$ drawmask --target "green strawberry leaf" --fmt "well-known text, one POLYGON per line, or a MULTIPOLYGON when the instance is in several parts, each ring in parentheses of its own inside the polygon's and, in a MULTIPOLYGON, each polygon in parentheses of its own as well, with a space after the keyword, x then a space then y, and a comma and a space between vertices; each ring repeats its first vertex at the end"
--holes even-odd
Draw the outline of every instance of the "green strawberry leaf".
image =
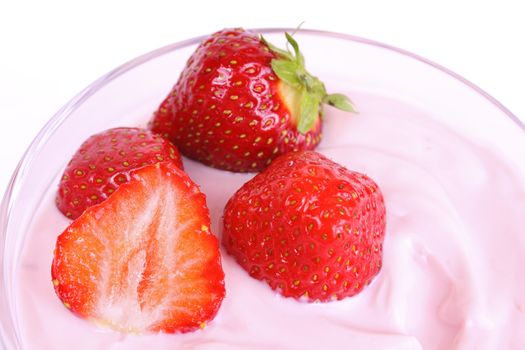
POLYGON ((306 91, 306 89, 303 89, 300 99, 300 104, 299 119, 297 124, 297 128, 300 133, 304 134, 311 130, 315 123, 319 115, 319 108, 320 102, 318 98, 311 94, 306 91))
POLYGON ((261 35, 260 38, 263 43, 272 51, 286 59, 291 61, 293 60, 293 56, 287 51, 279 48, 269 42, 261 35))
POLYGON ((304 57, 300 51, 299 48, 298 44, 294 38, 289 34, 286 32, 285 31, 285 35, 288 42, 291 45, 294 50, 295 55, 295 59, 299 64, 300 66, 304 66, 304 57))
POLYGON ((334 107, 344 111, 356 113, 356 111, 351 100, 346 96, 342 94, 336 93, 327 95, 323 98, 323 102, 334 107))
POLYGON ((261 40, 270 50, 276 54, 277 58, 272 59, 271 66, 274 72, 280 80, 284 83, 281 88, 286 96, 297 123, 297 128, 300 133, 304 134, 311 130, 322 113, 321 104, 325 103, 345 111, 357 113, 350 99, 344 95, 336 93, 328 95, 324 83, 308 72, 304 66, 305 61, 297 42, 293 37, 293 34, 285 33, 287 43, 287 50, 280 49, 269 43, 261 34, 261 40))
POLYGON ((291 86, 295 88, 301 88, 301 82, 297 74, 298 69, 296 61, 292 61, 285 59, 273 59, 271 62, 271 66, 275 74, 283 81, 291 86))

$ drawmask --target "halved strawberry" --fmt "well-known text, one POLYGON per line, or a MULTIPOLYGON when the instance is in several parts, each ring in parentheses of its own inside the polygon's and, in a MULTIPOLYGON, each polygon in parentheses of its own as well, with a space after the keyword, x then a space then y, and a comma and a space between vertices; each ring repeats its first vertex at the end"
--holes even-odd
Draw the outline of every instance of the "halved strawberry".
POLYGON ((58 237, 52 265, 52 275, 55 291, 66 307, 79 316, 122 332, 188 332, 204 326, 206 322, 214 318, 225 295, 224 278, 217 239, 210 231, 210 218, 204 195, 185 173, 170 162, 162 162, 132 171, 129 182, 122 185, 104 202, 89 208, 58 237))
POLYGON ((61 179, 56 199, 57 208, 69 218, 74 219, 81 215, 84 210, 92 205, 100 203, 116 190, 118 186, 128 181, 130 172, 136 168, 166 160, 171 160, 182 169, 182 162, 180 154, 173 144, 148 130, 138 128, 120 127, 107 130, 91 136, 81 145, 68 164, 61 179))

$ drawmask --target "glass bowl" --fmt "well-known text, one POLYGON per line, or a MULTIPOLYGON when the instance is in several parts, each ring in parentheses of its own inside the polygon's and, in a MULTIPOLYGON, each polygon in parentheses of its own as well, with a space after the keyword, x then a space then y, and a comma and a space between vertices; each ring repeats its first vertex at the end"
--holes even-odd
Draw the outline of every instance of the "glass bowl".
MULTIPOLYGON (((23 264, 21 257, 25 246, 30 242, 40 239, 32 228, 48 193, 56 188, 57 180, 70 157, 84 139, 107 128, 119 126, 145 126, 149 117, 175 82, 187 59, 203 37, 198 37, 161 48, 126 63, 94 82, 65 105, 41 130, 23 156, 9 184, 0 209, 0 253, 1 265, 0 300, 1 344, 7 349, 20 349, 29 348, 25 339, 31 332, 21 322, 21 308, 27 309, 29 301, 20 290, 19 274, 23 264)), ((422 111, 421 118, 433 122, 437 122, 476 143, 496 150, 498 157, 508 164, 523 182, 525 171, 525 125, 501 104, 478 87, 456 74, 432 62, 406 51, 380 43, 344 34, 301 29, 296 35, 307 60, 307 68, 325 82, 330 92, 345 91, 353 95, 372 94, 408 104, 422 111)), ((273 43, 284 43, 282 31, 293 29, 261 29, 256 31, 262 33, 273 43)), ((54 226, 65 228, 67 221, 56 212, 49 212, 54 226)), ((368 113, 358 97, 356 106, 363 113, 354 118, 361 118, 368 113)), ((41 279, 48 280, 51 276, 45 275, 41 279)), ((395 122, 388 126, 395 130, 395 122)), ((379 110, 388 106, 377 106, 379 110)), ((49 282, 49 293, 53 293, 49 282)), ((331 148, 326 142, 324 148, 331 148)))

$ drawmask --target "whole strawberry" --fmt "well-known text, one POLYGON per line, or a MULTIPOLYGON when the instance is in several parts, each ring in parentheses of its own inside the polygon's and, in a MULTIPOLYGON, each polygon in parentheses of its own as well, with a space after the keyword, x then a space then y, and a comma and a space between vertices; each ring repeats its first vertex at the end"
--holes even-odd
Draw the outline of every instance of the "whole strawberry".
POLYGON ((352 296, 361 291, 381 269, 382 247, 385 230, 385 208, 382 195, 376 183, 367 176, 347 169, 313 151, 301 151, 288 153, 274 160, 270 166, 241 187, 228 202, 224 211, 223 243, 227 250, 252 277, 265 281, 284 296, 305 299, 309 301, 329 301, 352 296))
POLYGON ((127 128, 121 127, 107 130, 92 136, 85 141, 73 156, 66 168, 61 179, 56 199, 56 203, 59 210, 68 217, 74 219, 81 215, 84 210, 93 205, 101 202, 116 190, 118 186, 129 181, 130 171, 143 166, 166 160, 170 160, 182 169, 182 162, 180 154, 173 144, 148 130, 139 128, 127 128))
POLYGON ((319 143, 321 136, 321 104, 326 103, 348 111, 353 110, 350 101, 341 94, 327 95, 323 82, 306 71, 303 57, 296 42, 289 34, 285 35, 294 52, 277 49, 256 34, 240 29, 226 29, 216 33, 201 43, 188 61, 178 81, 154 115, 149 128, 173 141, 184 155, 214 167, 239 172, 250 172, 263 170, 275 157, 290 151, 312 149, 319 143))

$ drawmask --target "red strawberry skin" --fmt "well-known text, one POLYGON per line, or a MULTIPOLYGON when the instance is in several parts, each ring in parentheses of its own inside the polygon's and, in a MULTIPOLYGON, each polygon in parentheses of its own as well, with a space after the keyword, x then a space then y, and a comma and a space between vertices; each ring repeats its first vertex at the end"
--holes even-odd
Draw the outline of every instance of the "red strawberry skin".
POLYGON ((182 169, 182 160, 179 152, 173 144, 148 130, 139 128, 127 128, 123 127, 110 129, 92 136, 85 141, 73 156, 66 168, 60 181, 56 201, 58 209, 69 218, 74 219, 80 216, 85 209, 104 200, 122 184, 130 180, 130 171, 136 168, 166 160, 170 160, 182 169))
POLYGON ((382 195, 376 183, 367 176, 347 169, 313 151, 288 153, 274 160, 270 166, 241 187, 228 202, 224 210, 223 233, 223 243, 227 250, 252 277, 265 281, 284 296, 322 302, 342 299, 359 293, 379 272, 382 264, 382 247, 385 231, 385 208, 382 195))
POLYGON ((187 175, 172 162, 161 162, 132 171, 128 182, 122 185, 105 201, 89 208, 58 237, 52 265, 52 277, 55 291, 65 306, 78 316, 122 332, 142 333, 147 332, 164 332, 168 333, 187 332, 200 328, 215 317, 225 295, 224 278, 217 239, 210 231, 210 219, 205 197, 187 175))
POLYGON ((312 128, 302 135, 297 129, 297 113, 283 92, 282 83, 272 69, 271 62, 276 56, 256 34, 240 29, 226 29, 216 33, 201 43, 188 61, 178 81, 154 115, 150 123, 150 129, 171 140, 184 155, 213 167, 238 172, 251 172, 263 170, 275 157, 290 151, 315 148, 321 137, 321 120, 317 118, 312 128))

